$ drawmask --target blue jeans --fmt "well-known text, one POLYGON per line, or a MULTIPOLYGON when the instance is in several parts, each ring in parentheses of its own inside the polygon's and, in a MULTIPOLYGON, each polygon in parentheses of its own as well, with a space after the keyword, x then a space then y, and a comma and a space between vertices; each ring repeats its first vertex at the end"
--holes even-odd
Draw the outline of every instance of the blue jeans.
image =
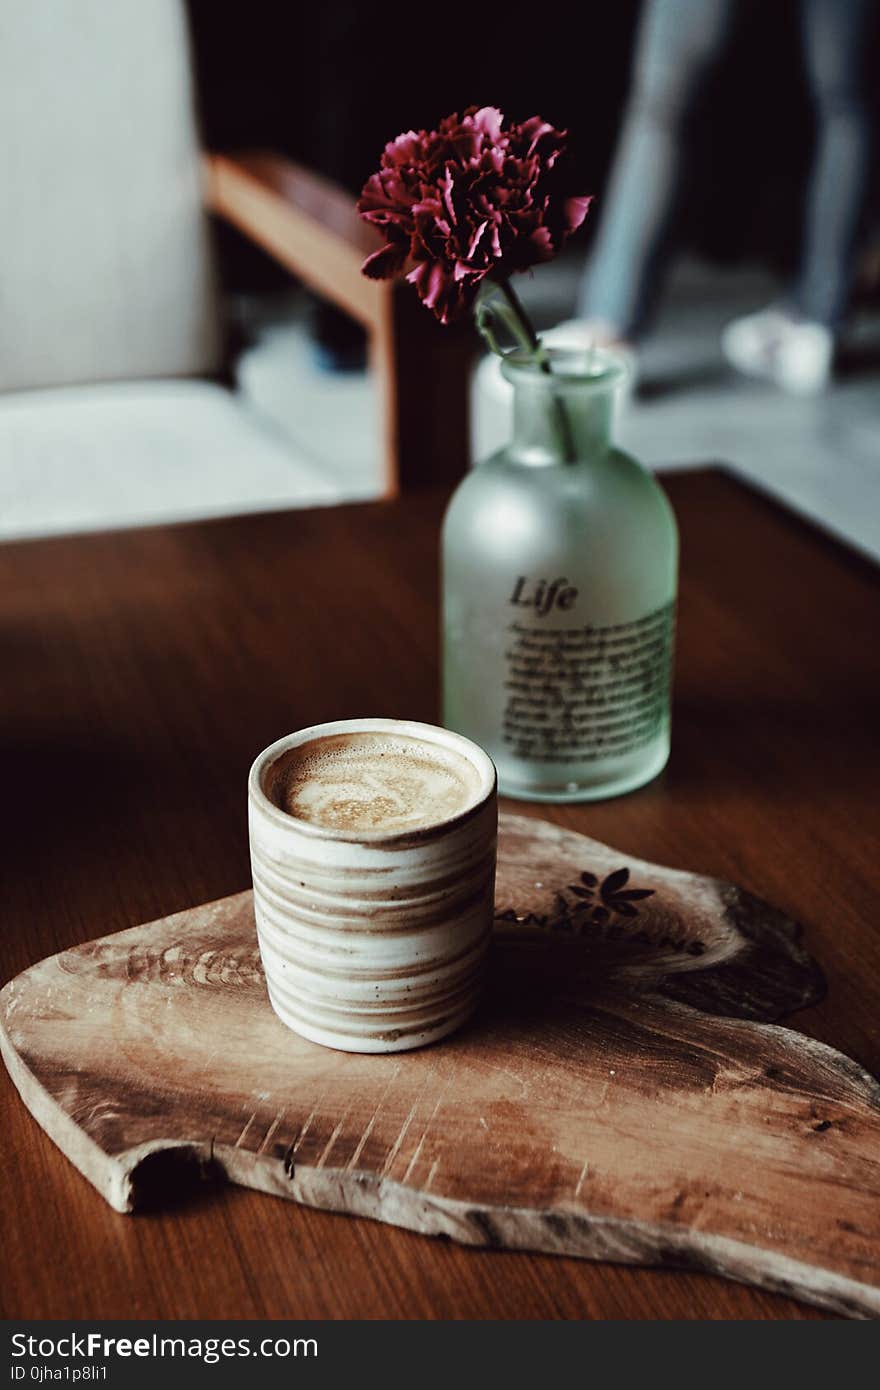
MULTIPOLYGON (((682 130, 691 106, 727 38, 737 7, 736 0, 646 0, 637 40, 632 91, 597 239, 579 299, 579 316, 606 319, 626 337, 636 336, 644 325, 680 181, 682 130)), ((807 73, 817 118, 817 141, 807 198, 801 263, 789 302, 796 313, 834 328, 845 314, 850 289, 854 247, 864 196, 869 160, 870 124, 862 82, 861 60, 873 7, 872 0, 800 0, 802 39, 807 73)))

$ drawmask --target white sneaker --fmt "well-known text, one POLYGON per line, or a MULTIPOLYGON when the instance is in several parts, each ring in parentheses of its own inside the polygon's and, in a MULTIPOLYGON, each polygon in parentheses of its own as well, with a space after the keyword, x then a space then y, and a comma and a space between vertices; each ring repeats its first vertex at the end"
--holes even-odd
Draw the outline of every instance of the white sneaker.
POLYGON ((763 311, 734 320, 727 326, 722 335, 722 349, 730 364, 744 374, 768 380, 785 390, 798 395, 818 394, 826 388, 830 382, 834 353, 834 336, 830 329, 819 323, 797 319, 779 309, 769 308, 763 311))

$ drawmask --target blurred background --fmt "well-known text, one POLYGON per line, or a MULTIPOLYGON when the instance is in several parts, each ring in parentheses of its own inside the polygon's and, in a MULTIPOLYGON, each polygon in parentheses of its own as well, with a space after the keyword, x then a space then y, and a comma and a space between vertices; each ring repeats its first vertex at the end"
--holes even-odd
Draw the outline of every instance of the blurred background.
MULTIPOLYGON (((619 440, 651 467, 681 468, 720 460, 867 553, 880 556, 880 192, 876 141, 880 65, 876 0, 633 0, 462 8, 325 0, 315 7, 274 0, 33 0, 0 0, 0 103, 5 151, 0 200, 6 288, 0 287, 0 539, 376 496, 383 488, 375 393, 360 334, 233 228, 186 213, 188 250, 173 252, 171 221, 137 253, 155 208, 181 207, 181 169, 195 142, 210 150, 271 149, 357 192, 389 138, 471 104, 495 104, 519 120, 536 113, 569 130, 574 189, 598 195, 587 224, 558 261, 521 280, 520 288, 541 329, 578 317, 608 318, 607 304, 591 310, 589 270, 607 286, 608 248, 596 268, 603 228, 639 306, 608 335, 626 340, 638 364, 635 389, 619 410, 619 440), (733 364, 726 326, 780 302, 790 324, 822 330, 798 339, 794 377, 781 369, 789 347, 763 319, 751 328, 755 362, 733 364), (622 185, 648 150, 651 175, 635 201, 622 185), (824 270, 804 291, 808 238, 824 270), (220 307, 213 328, 198 306, 209 290, 220 307), (118 305, 135 295, 142 301, 128 329, 118 305), (173 191, 162 195, 162 168, 176 169, 173 191), (115 171, 116 193, 93 191, 115 171)), ((505 401, 489 384, 472 404, 472 451, 479 455, 505 432, 505 401)))

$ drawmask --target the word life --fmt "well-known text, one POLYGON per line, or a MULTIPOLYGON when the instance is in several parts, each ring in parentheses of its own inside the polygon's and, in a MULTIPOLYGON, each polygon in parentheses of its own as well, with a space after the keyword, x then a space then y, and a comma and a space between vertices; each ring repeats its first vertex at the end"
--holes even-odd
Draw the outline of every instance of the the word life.
POLYGON ((518 576, 510 601, 515 606, 533 609, 538 617, 544 617, 555 608, 563 611, 571 609, 575 602, 578 592, 577 588, 571 586, 564 576, 549 582, 544 578, 534 581, 525 576, 518 576))

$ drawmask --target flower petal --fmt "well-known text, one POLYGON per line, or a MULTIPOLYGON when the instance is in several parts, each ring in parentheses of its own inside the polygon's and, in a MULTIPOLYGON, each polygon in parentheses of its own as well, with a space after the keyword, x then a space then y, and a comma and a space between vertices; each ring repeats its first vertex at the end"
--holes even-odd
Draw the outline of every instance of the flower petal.
POLYGON ((361 268, 362 273, 369 278, 376 279, 385 279, 393 276, 403 269, 407 254, 407 249, 405 245, 392 242, 374 252, 366 259, 361 268))
POLYGON ((423 302, 445 323, 458 316, 471 305, 485 275, 509 275, 550 259, 584 219, 591 199, 565 195, 559 161, 565 147, 566 134, 537 116, 521 123, 507 122, 498 107, 472 107, 443 119, 435 130, 407 130, 386 145, 377 171, 365 184, 358 205, 360 214, 380 231, 389 244, 366 259, 364 273, 377 280, 400 272, 410 257, 414 264, 408 276, 423 302))
POLYGON ((569 233, 580 227, 584 220, 594 199, 591 195, 566 198, 563 206, 566 228, 569 233))

